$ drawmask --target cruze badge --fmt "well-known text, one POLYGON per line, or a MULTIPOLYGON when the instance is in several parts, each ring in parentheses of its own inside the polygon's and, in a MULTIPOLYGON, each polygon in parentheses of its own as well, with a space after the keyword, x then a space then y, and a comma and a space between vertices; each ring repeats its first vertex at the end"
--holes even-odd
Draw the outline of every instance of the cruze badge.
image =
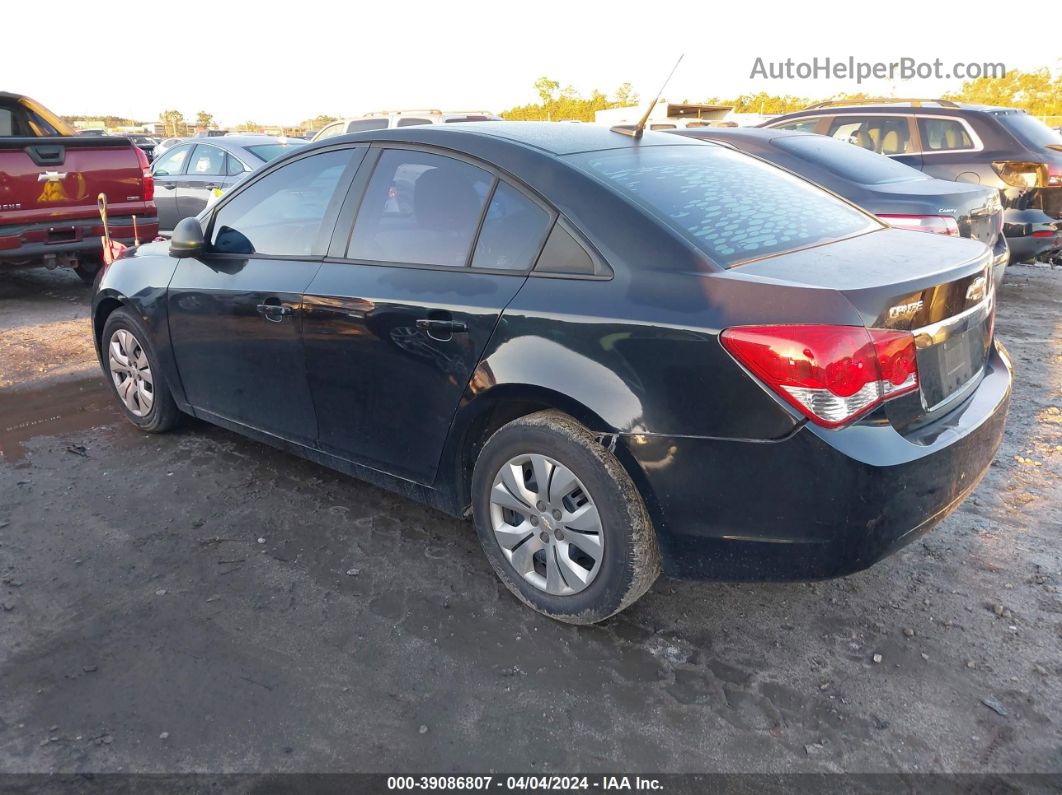
POLYGON ((973 280, 967 289, 966 296, 967 300, 975 301, 979 301, 985 296, 986 288, 986 278, 982 275, 973 280))
POLYGON ((889 319, 891 320, 907 316, 915 313, 922 309, 924 302, 922 299, 917 301, 894 306, 889 309, 889 319))

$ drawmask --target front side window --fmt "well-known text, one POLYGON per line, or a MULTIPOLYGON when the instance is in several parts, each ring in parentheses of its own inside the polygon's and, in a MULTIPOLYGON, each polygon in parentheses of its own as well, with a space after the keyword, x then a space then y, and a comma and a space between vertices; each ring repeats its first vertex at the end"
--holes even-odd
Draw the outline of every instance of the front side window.
POLYGON ((963 124, 959 120, 920 117, 918 121, 923 150, 928 152, 935 151, 970 150, 975 148, 974 142, 963 124))
POLYGON ((499 182, 492 198, 478 238, 472 262, 472 267, 512 270, 526 270, 530 268, 538 254, 552 219, 550 214, 519 191, 504 182, 499 182))
POLYGON ((570 161, 678 232, 723 268, 751 260, 832 241, 881 228, 880 223, 810 183, 776 167, 725 147, 700 145, 627 148, 568 156, 570 161))
POLYGON ((226 153, 214 146, 196 145, 187 171, 187 175, 202 176, 216 176, 225 175, 227 171, 226 162, 226 153))
POLYGON ((772 129, 786 130, 800 132, 813 133, 816 131, 819 120, 818 118, 812 118, 808 119, 801 119, 788 122, 783 124, 771 125, 772 129))
POLYGON ((173 176, 181 174, 186 160, 192 150, 191 146, 186 145, 176 147, 168 151, 159 159, 155 163, 152 170, 155 176, 173 176))
POLYGON ((468 163, 443 156, 424 152, 394 149, 382 151, 359 208, 347 254, 352 259, 386 262, 461 267, 465 265, 493 178, 491 174, 468 163))
POLYGON ((14 137, 15 122, 14 117, 10 109, 4 107, 0 107, 0 137, 14 137))
POLYGON ((876 115, 863 117, 841 116, 832 120, 827 134, 838 140, 853 144, 879 154, 893 155, 911 152, 910 130, 907 117, 876 115))
POLYGON ((214 252, 248 255, 305 256, 312 254, 323 220, 340 178, 351 157, 351 150, 340 150, 308 156, 285 165, 236 194, 217 211, 213 223, 211 241, 214 252))

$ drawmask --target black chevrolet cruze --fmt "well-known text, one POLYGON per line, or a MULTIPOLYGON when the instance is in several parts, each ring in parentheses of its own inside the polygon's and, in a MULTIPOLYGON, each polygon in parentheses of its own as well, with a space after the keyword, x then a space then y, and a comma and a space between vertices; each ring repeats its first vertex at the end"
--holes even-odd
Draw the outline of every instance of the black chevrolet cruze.
POLYGON ((101 274, 92 310, 101 365, 128 418, 143 431, 165 431, 188 413, 462 516, 472 514, 486 557, 511 591, 538 611, 572 623, 598 622, 637 600, 658 576, 751 580, 831 577, 864 568, 932 527, 975 487, 1001 442, 1012 380, 1007 355, 993 337, 994 301, 990 251, 980 242, 898 230, 787 172, 723 146, 655 132, 636 138, 595 126, 489 122, 378 131, 330 139, 273 161, 165 240, 127 252, 101 274))

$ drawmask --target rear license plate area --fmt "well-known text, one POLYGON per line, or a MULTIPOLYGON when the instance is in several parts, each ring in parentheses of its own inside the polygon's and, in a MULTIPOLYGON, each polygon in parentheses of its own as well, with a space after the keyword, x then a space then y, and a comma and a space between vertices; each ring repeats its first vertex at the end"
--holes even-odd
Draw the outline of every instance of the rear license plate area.
POLYGON ((945 402, 979 375, 983 368, 987 349, 985 325, 979 324, 930 347, 919 350, 917 354, 920 385, 924 405, 930 410, 945 402))

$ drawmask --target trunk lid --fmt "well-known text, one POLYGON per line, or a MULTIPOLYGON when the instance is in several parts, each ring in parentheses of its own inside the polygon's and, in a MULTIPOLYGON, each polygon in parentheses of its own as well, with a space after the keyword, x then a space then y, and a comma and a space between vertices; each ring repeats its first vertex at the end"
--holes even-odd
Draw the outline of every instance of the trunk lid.
POLYGON ((866 328, 912 331, 916 339, 919 389, 884 404, 890 422, 899 429, 921 425, 952 408, 977 385, 984 371, 993 333, 995 300, 991 275, 991 251, 978 241, 893 229, 889 229, 740 266, 742 274, 837 291, 853 306, 866 328))
POLYGON ((980 241, 991 248, 995 246, 1001 230, 1003 212, 998 190, 988 187, 933 179, 898 183, 888 183, 874 186, 876 203, 872 209, 877 213, 950 216, 956 219, 961 236, 980 241))
POLYGON ((90 217, 96 214, 96 200, 100 193, 106 194, 110 211, 116 215, 143 213, 147 205, 143 198, 143 171, 133 145, 127 138, 79 137, 0 138, 0 224, 32 224, 51 220, 90 217))

